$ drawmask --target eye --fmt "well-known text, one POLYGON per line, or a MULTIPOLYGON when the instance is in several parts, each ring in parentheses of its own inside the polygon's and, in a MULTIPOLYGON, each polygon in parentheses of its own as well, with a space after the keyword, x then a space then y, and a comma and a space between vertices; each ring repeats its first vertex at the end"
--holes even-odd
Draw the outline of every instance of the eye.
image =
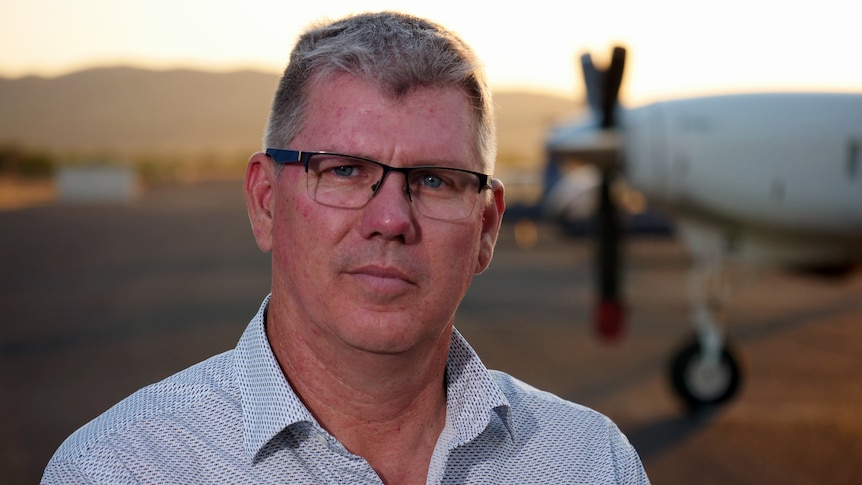
POLYGON ((348 180, 352 183, 363 183, 364 180, 372 178, 378 170, 380 169, 371 163, 367 163, 362 160, 340 155, 327 155, 315 157, 312 168, 319 178, 334 182, 338 181, 343 182, 348 180))
POLYGON ((358 171, 356 166, 341 165, 343 166, 339 166, 331 168, 330 171, 333 174, 340 177, 349 177, 358 171))
POLYGON ((452 196, 466 191, 471 185, 475 185, 474 177, 469 174, 455 170, 446 168, 422 168, 415 171, 411 177, 411 189, 421 191, 438 196, 452 196))
POLYGON ((421 182, 422 187, 435 189, 439 188, 445 184, 445 181, 441 177, 436 174, 432 173, 425 173, 421 175, 420 184, 421 182))

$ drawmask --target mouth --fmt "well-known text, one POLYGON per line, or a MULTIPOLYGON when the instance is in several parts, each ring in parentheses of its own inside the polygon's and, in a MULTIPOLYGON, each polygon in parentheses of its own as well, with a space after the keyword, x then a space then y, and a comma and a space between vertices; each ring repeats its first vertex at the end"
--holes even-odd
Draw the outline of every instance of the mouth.
POLYGON ((372 265, 368 265, 348 271, 347 274, 353 277, 362 284, 379 293, 392 294, 403 292, 416 285, 416 281, 411 278, 408 274, 396 268, 372 265))

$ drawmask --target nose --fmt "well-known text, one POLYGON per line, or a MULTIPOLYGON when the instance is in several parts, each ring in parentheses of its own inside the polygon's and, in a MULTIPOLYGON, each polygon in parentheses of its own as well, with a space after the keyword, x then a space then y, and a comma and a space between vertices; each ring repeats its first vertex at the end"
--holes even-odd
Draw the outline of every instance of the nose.
POLYGON ((400 240, 404 243, 409 244, 415 241, 418 235, 418 229, 410 194, 403 174, 389 172, 383 176, 381 180, 372 187, 373 195, 363 210, 361 229, 363 236, 367 238, 380 237, 389 240, 400 240))

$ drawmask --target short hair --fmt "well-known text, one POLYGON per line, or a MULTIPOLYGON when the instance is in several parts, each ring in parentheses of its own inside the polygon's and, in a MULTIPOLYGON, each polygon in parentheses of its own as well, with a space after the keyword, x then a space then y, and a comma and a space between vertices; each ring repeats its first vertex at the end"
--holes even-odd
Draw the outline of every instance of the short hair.
POLYGON ((400 100, 415 87, 454 87, 462 89, 470 100, 476 123, 477 154, 481 157, 484 171, 492 172, 496 156, 496 131, 493 104, 483 69, 472 49, 454 33, 433 22, 406 14, 393 12, 356 14, 334 22, 313 25, 301 35, 294 48, 273 100, 264 140, 267 147, 287 147, 302 127, 311 82, 344 73, 373 82, 387 95, 400 100))

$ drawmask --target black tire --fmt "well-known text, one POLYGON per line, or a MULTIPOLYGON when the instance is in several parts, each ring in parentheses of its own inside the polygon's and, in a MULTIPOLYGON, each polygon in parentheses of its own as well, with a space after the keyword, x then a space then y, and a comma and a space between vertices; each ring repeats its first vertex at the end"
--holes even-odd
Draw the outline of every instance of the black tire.
POLYGON ((675 355, 672 360, 669 371, 672 388, 691 411, 697 411, 723 404, 733 398, 739 389, 741 381, 741 375, 738 363, 732 351, 726 345, 722 350, 718 369, 719 373, 698 371, 696 367, 700 361, 701 351, 700 344, 697 339, 693 339, 681 348, 675 355))

